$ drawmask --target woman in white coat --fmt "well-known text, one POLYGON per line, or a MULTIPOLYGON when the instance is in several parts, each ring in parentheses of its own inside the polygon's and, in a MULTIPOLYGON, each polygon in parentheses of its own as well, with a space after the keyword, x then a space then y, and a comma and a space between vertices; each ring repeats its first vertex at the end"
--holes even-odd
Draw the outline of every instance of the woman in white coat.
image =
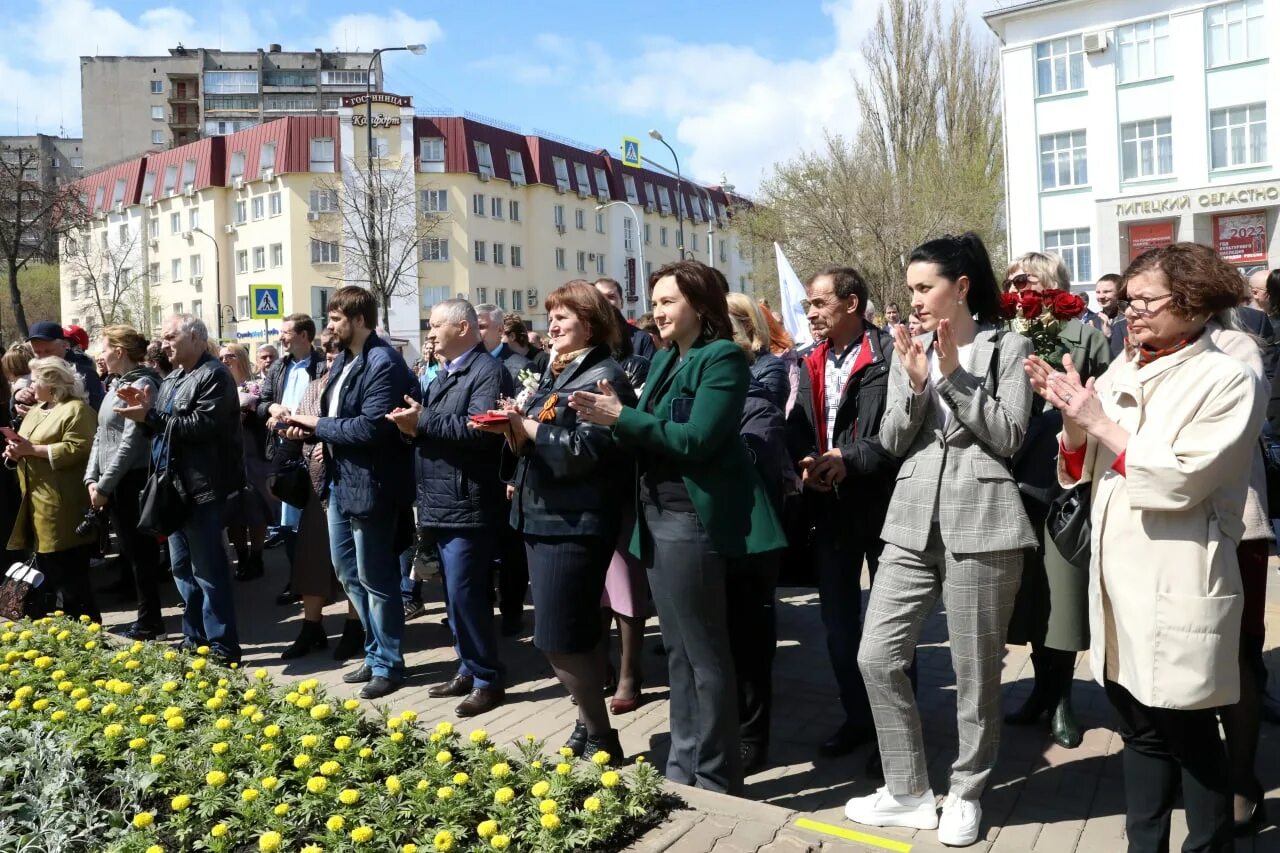
POLYGON ((1082 383, 1067 358, 1062 374, 1032 355, 1026 364, 1034 389, 1064 413, 1058 472, 1063 487, 1092 483, 1092 557, 1090 575, 1091 664, 1121 720, 1129 853, 1168 851, 1171 811, 1181 788, 1189 832, 1183 851, 1232 850, 1231 773, 1213 709, 1236 702, 1239 695, 1238 649, 1244 600, 1236 550, 1244 532, 1243 515, 1253 452, 1260 432, 1265 402, 1258 378, 1244 365, 1217 348, 1204 329, 1212 315, 1241 302, 1243 279, 1209 248, 1186 242, 1144 253, 1126 270, 1120 298, 1136 350, 1096 382, 1082 383))

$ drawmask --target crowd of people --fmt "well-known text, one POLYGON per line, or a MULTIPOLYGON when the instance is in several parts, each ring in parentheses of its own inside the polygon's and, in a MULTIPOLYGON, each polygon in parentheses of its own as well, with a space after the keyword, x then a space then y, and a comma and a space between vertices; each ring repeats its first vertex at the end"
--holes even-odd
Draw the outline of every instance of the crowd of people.
POLYGON ((981 798, 998 753, 1002 722, 1029 725, 1047 717, 1052 740, 1070 749, 1082 741, 1070 699, 1077 654, 1084 650, 1120 721, 1130 851, 1166 851, 1177 793, 1187 810, 1188 850, 1231 850, 1233 833, 1257 826, 1263 802, 1254 766, 1265 687, 1262 616, 1272 527, 1265 460, 1280 308, 1280 269, 1246 281, 1208 248, 1184 242, 1149 252, 1096 284, 1097 314, 1071 293, 1067 268, 1055 255, 1025 253, 998 279, 982 241, 972 234, 928 240, 905 260, 906 311, 895 301, 874 315, 865 279, 851 266, 829 266, 810 276, 802 305, 815 343, 799 348, 767 305, 733 292, 717 269, 689 260, 666 265, 650 277, 653 313, 629 324, 618 282, 571 280, 548 295, 545 336, 494 306, 453 298, 434 305, 421 359, 411 366, 376 329, 378 306, 369 290, 343 286, 329 300, 322 333, 308 314, 285 317, 278 347, 216 342, 194 316, 169 316, 156 343, 126 325, 103 328, 98 340, 46 320, 3 354, 4 473, 0 476, 0 517, 14 518, 8 556, 33 559, 46 580, 30 606, 100 619, 90 570, 108 528, 139 605, 129 639, 165 640, 160 595, 171 574, 182 602, 181 642, 235 663, 242 657, 233 585, 263 576, 263 548, 283 544, 291 571, 277 603, 302 609, 301 632, 281 656, 290 660, 328 648, 323 607, 345 599, 346 617, 333 657, 360 661, 341 677, 367 699, 389 695, 405 681, 404 622, 422 614, 423 564, 437 561, 458 668, 428 694, 459 699, 458 716, 480 715, 507 701, 498 633, 519 635, 531 587, 534 640, 578 709, 568 749, 625 758, 611 719, 641 702, 644 619, 656 612, 671 684, 669 780, 730 794, 767 761, 779 574, 811 572, 845 721, 819 747, 829 757, 872 745, 866 771, 885 785, 846 804, 857 824, 935 829, 943 845, 973 844, 982 822, 981 798), (957 695, 958 752, 941 807, 931 787, 916 695, 915 644, 939 597, 945 605, 957 695), (1005 643, 1030 644, 1036 684, 1023 706, 1003 714, 999 679, 1005 643), (164 473, 179 501, 165 536, 140 523, 140 500, 164 473), (1086 514, 1083 544, 1069 550, 1050 518, 1071 494, 1086 514), (862 565, 868 567, 871 596, 863 612, 862 565))

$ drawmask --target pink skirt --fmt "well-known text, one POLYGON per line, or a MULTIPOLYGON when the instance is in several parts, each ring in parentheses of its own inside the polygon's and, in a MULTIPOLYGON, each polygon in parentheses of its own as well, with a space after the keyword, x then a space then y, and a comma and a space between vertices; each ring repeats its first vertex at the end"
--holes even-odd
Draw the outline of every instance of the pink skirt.
POLYGON ((618 545, 608 568, 600 606, 624 616, 647 618, 649 610, 647 575, 646 568, 642 562, 630 554, 628 547, 635 516, 624 510, 618 545))

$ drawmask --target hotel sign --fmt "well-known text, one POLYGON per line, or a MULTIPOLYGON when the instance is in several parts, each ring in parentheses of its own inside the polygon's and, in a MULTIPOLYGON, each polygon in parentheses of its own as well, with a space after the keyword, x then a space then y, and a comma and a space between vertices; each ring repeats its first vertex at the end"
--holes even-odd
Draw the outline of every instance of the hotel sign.
POLYGON ((1119 218, 1177 213, 1183 211, 1199 211, 1230 207, 1274 203, 1280 203, 1280 185, 1259 185, 1207 191, 1195 194, 1188 193, 1157 198, 1115 203, 1115 215, 1119 218))
POLYGON ((349 108, 360 106, 364 106, 369 103, 378 104, 385 104, 398 107, 412 107, 412 97, 379 92, 374 93, 344 96, 341 102, 342 107, 349 108))
POLYGON ((365 114, 361 112, 357 112, 352 115, 351 120, 351 124, 356 127, 364 127, 367 123, 374 128, 399 126, 401 123, 401 116, 389 116, 382 113, 374 113, 371 118, 367 118, 365 114))

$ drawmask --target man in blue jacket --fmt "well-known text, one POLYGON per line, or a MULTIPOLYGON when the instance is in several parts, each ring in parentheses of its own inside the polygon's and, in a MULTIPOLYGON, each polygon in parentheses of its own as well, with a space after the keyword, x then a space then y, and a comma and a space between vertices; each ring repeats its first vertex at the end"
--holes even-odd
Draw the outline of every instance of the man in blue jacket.
POLYGON ((497 543, 494 532, 505 524, 506 502, 498 471, 501 437, 469 428, 468 418, 497 408, 499 398, 513 396, 514 382, 501 361, 489 357, 480 336, 477 310, 463 299, 451 299, 433 306, 430 337, 444 365, 428 388, 422 406, 413 401, 387 416, 415 446, 418 524, 429 530, 439 549, 446 590, 446 605, 460 667, 452 679, 428 689, 429 697, 465 697, 456 708, 457 716, 468 717, 488 711, 503 702, 504 667, 500 663, 490 597, 490 567, 497 543))
POLYGON ((345 683, 366 683, 359 695, 369 700, 394 692, 405 678, 401 641, 405 624, 400 592, 401 575, 396 544, 397 525, 413 501, 413 479, 410 449, 398 439, 396 429, 385 417, 407 396, 416 399, 420 394, 416 380, 400 354, 376 334, 377 306, 374 295, 360 286, 344 286, 328 302, 328 328, 335 333, 343 350, 331 368, 332 376, 321 399, 321 417, 288 415, 290 425, 313 432, 323 443, 328 475, 328 519, 331 555, 336 572, 367 633, 365 662, 358 669, 343 676, 345 683))

